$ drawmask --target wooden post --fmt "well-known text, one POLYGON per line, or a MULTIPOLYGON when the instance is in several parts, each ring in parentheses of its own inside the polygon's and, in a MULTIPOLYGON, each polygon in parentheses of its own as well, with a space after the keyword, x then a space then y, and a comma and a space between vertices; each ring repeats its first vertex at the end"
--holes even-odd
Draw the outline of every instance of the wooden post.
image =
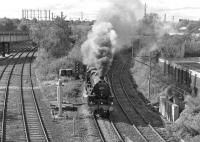
POLYGON ((132 51, 131 55, 132 57, 131 62, 133 66, 134 59, 133 61, 133 39, 132 41, 132 48, 131 53, 132 51))
POLYGON ((187 68, 185 74, 186 72, 185 76, 186 75, 185 79, 187 87, 188 85, 188 70, 187 68))
POLYGON ((10 54, 10 43, 8 43, 7 55, 8 54, 10 54))
POLYGON ((174 71, 175 69, 175 81, 177 81, 177 68, 175 67, 174 71))
POLYGON ((60 116, 62 116, 62 84, 61 80, 58 80, 57 89, 57 101, 59 110, 58 114, 58 118, 60 116))
POLYGON ((193 83, 193 87, 197 87, 196 86, 197 75, 196 73, 194 79, 193 83))
POLYGON ((75 101, 76 99, 74 94, 73 101, 73 136, 75 136, 76 132, 75 133, 76 127, 75 129, 76 124, 77 112, 77 110, 75 110, 75 101))
POLYGON ((187 72, 187 86, 190 87, 190 74, 188 69, 187 72))
POLYGON ((166 60, 164 63, 164 74, 166 74, 166 60))
POLYGON ((190 70, 189 75, 189 83, 191 86, 192 80, 192 72, 190 70))
POLYGON ((181 84, 185 83, 184 82, 183 80, 184 80, 183 76, 184 78, 184 72, 182 68, 181 71, 181 84))
POLYGON ((168 70, 168 76, 170 73, 170 64, 168 63, 167 69, 168 67, 167 72, 168 70))
POLYGON ((178 68, 178 83, 180 83, 180 68, 178 68))
POLYGON ((184 84, 188 85, 187 84, 187 81, 186 83, 187 77, 187 72, 188 71, 184 70, 184 84))

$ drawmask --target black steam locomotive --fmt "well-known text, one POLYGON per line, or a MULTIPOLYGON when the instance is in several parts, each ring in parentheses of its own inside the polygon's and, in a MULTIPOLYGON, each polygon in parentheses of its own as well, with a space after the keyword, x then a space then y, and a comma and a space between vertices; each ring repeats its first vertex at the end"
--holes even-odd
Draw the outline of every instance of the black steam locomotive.
POLYGON ((87 70, 86 81, 86 93, 88 97, 87 99, 88 103, 88 105, 91 111, 95 114, 97 114, 102 117, 108 117, 110 116, 110 112, 113 111, 113 97, 111 93, 109 84, 105 81, 103 76, 99 76, 95 68, 91 68, 87 70))

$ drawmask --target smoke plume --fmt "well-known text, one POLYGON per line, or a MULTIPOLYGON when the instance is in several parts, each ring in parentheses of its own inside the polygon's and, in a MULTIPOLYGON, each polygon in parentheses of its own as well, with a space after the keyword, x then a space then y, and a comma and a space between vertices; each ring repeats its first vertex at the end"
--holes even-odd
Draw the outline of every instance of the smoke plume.
POLYGON ((116 52, 125 47, 130 45, 132 40, 137 33, 137 28, 138 24, 137 20, 143 16, 143 7, 141 3, 137 0, 111 0, 110 5, 108 8, 101 10, 98 16, 96 21, 93 26, 91 31, 88 33, 88 37, 86 41, 82 45, 81 49, 83 56, 83 63, 89 66, 91 66, 96 67, 98 71, 100 76, 104 76, 107 72, 112 62, 113 56, 116 52))

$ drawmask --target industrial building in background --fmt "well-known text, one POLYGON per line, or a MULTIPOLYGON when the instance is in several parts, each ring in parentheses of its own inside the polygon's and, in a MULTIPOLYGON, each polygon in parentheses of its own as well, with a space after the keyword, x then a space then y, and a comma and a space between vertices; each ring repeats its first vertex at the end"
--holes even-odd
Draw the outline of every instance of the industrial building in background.
MULTIPOLYGON (((30 9, 22 9, 22 19, 30 19, 28 20, 36 19, 40 21, 53 21, 56 17, 56 15, 52 12, 50 11, 52 10, 42 10, 36 9, 38 10, 30 9)), ((61 12, 61 17, 65 17, 63 15, 63 12, 61 12)))

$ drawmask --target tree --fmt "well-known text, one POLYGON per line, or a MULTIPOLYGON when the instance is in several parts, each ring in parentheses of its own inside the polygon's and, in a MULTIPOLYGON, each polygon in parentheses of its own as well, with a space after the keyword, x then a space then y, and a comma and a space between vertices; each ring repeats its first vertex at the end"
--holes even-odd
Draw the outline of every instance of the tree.
POLYGON ((2 18, 4 19, 0 19, 0 31, 13 31, 17 30, 17 25, 19 24, 19 20, 13 19, 13 20, 6 18, 2 18))
POLYGON ((33 22, 31 28, 30 27, 31 32, 31 36, 34 41, 40 45, 40 48, 44 48, 52 57, 58 58, 64 56, 66 56, 71 49, 73 44, 73 41, 71 37, 72 33, 71 29, 68 22, 64 20, 64 18, 57 17, 54 21, 48 22, 33 22))
POLYGON ((165 35, 159 40, 158 44, 160 48, 162 56, 167 57, 172 57, 170 58, 179 57, 184 57, 185 51, 185 42, 186 44, 185 39, 187 37, 178 35, 171 36, 167 34, 165 35))

